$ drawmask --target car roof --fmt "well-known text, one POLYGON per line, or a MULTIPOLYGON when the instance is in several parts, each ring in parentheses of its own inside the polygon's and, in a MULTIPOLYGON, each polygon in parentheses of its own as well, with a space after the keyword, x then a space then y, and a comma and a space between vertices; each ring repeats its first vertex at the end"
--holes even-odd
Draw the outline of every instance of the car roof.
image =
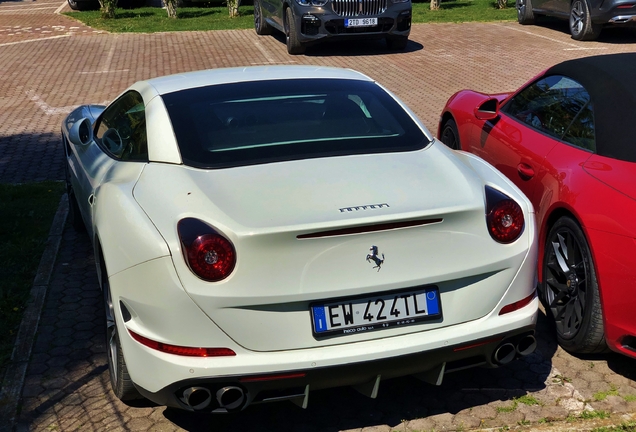
POLYGON ((215 85, 232 83, 288 79, 323 79, 327 78, 334 79, 351 79, 369 81, 374 81, 365 75, 350 69, 346 69, 326 67, 293 65, 257 66, 237 68, 222 68, 189 72, 150 79, 137 84, 145 84, 153 87, 157 94, 164 94, 186 89, 215 85))
POLYGON ((616 54, 593 56, 566 61, 550 68, 545 72, 545 76, 554 75, 562 75, 570 77, 581 84, 589 93, 593 105, 597 154, 608 157, 632 162, 636 162, 636 145, 634 141, 636 134, 636 80, 634 80, 634 71, 636 71, 636 53, 616 54))

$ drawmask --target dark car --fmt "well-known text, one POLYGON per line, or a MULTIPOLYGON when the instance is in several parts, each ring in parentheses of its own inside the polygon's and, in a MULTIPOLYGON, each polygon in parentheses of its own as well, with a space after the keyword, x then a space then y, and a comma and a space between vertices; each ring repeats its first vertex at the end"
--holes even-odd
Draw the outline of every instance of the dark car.
POLYGON ((407 46, 411 25, 412 7, 411 0, 254 0, 254 20, 256 33, 260 35, 272 34, 274 30, 282 31, 286 36, 287 49, 290 54, 302 54, 308 45, 327 39, 331 40, 361 38, 385 38, 388 46, 393 49, 403 49, 407 46))
POLYGON ((612 24, 621 25, 636 22, 636 2, 632 0, 516 0, 518 22, 524 25, 533 24, 538 16, 551 16, 564 19, 569 19, 569 27, 572 38, 576 40, 596 40, 599 36, 603 26, 612 24))

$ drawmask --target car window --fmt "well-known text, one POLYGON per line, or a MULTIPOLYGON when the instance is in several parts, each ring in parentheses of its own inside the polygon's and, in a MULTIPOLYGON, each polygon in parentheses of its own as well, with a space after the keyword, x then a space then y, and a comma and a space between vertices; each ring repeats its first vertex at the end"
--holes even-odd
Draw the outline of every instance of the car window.
POLYGON ((218 168, 299 159, 357 154, 414 150, 423 148, 429 141, 407 112, 387 93, 374 83, 356 80, 299 79, 275 81, 237 83, 190 89, 162 95, 169 113, 184 163, 193 167, 218 168))
POLYGON ((581 84, 565 76, 553 75, 541 79, 523 90, 502 108, 503 112, 535 129, 576 146, 589 150, 595 151, 595 136, 593 106, 589 94, 581 84))
POLYGON ((141 95, 134 91, 129 91, 106 108, 98 120, 95 131, 95 139, 99 146, 116 158, 123 160, 138 161, 147 161, 148 159, 145 107, 141 95))

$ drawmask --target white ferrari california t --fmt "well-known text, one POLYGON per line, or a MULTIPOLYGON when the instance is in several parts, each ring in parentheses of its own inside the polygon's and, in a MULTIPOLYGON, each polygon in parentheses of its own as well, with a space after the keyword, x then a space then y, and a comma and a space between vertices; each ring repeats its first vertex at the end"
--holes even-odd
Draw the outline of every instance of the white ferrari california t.
POLYGON ((475 155, 453 151, 435 139, 416 116, 398 98, 370 78, 351 70, 303 66, 276 66, 198 71, 137 82, 107 106, 85 105, 74 110, 62 123, 71 222, 86 229, 92 242, 99 280, 104 296, 109 369, 114 395, 123 400, 143 396, 159 404, 195 411, 222 412, 241 410, 253 403, 290 400, 306 408, 310 390, 347 385, 375 398, 382 379, 411 375, 439 386, 445 373, 474 366, 497 367, 535 349, 537 240, 533 207, 526 197, 503 175, 475 155))

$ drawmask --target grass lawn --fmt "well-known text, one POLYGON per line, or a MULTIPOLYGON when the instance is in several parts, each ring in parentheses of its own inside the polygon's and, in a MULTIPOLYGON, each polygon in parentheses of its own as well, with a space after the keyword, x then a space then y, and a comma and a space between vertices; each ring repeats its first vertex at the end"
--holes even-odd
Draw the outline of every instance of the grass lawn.
MULTIPOLYGON (((111 20, 101 18, 99 11, 72 12, 65 14, 78 20, 91 27, 112 32, 139 32, 144 33, 176 31, 247 29, 253 28, 253 8, 250 4, 239 7, 240 16, 236 18, 229 18, 227 6, 189 7, 178 8, 178 19, 170 19, 164 9, 155 7, 146 7, 134 9, 117 9, 116 18, 111 20)), ((442 22, 496 21, 516 20, 516 12, 513 0, 508 0, 509 6, 505 9, 497 9, 495 0, 447 0, 441 2, 441 9, 437 11, 431 11, 428 2, 413 3, 413 23, 442 22)))
POLYGON ((16 185, 0 184, 0 330, 0 373, 11 356, 14 342, 45 245, 53 218, 64 190, 64 184, 60 182, 43 182, 28 184, 16 185))

